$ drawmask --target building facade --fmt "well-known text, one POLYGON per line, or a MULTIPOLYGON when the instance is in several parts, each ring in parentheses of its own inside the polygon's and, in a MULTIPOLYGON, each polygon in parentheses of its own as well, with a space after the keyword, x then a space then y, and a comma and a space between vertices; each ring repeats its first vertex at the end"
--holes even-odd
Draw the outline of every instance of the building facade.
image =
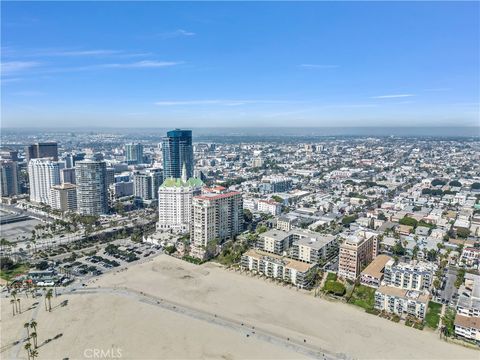
POLYGON ((429 290, 432 285, 435 271, 437 267, 434 263, 426 262, 397 263, 391 258, 385 265, 384 274, 384 278, 383 280, 386 285, 408 290, 429 290))
POLYGON ((19 182, 18 175, 18 165, 16 161, 6 160, 0 160, 0 188, 2 197, 6 197, 18 195, 20 192, 19 182))
POLYGON ((192 204, 193 196, 200 194, 203 183, 201 180, 192 178, 185 182, 179 179, 166 178, 158 190, 158 203, 159 219, 157 226, 157 230, 170 230, 181 233, 189 233, 192 214, 192 204))
POLYGON ((179 178, 183 177, 190 180, 194 175, 194 161, 192 141, 192 130, 184 130, 176 129, 167 132, 167 136, 163 138, 162 145, 164 179, 173 178, 179 178))
POLYGON ((406 290, 388 286, 380 286, 375 293, 375 308, 378 310, 396 314, 401 317, 409 315, 423 320, 425 316, 429 299, 429 296, 421 292, 410 290, 406 290))
POLYGON ((28 163, 31 159, 44 158, 53 158, 51 159, 58 162, 58 144, 55 142, 45 142, 43 143, 38 143, 30 145, 25 148, 26 160, 28 163))
POLYGON ((51 190, 52 186, 60 184, 60 174, 59 163, 48 158, 31 159, 28 164, 28 170, 30 189, 30 201, 38 203, 50 204, 51 190))
POLYGON ((125 145, 125 150, 126 160, 127 164, 142 164, 143 162, 143 145, 139 143, 130 143, 125 145))
POLYGON ((59 210, 63 212, 70 211, 77 211, 77 192, 76 185, 68 183, 64 183, 60 185, 54 185, 51 189, 50 206, 54 209, 59 210))
POLYGON ((243 205, 241 193, 237 192, 220 191, 211 192, 194 197, 192 203, 192 225, 190 233, 191 245, 191 256, 202 259, 204 259, 216 254, 218 249, 214 246, 219 245, 229 239, 234 239, 234 237, 243 231, 243 205), (216 243, 211 249, 209 245, 214 244, 216 243))
POLYGON ((339 258, 339 265, 338 276, 345 279, 356 280, 360 273, 361 269, 369 264, 377 255, 378 243, 377 234, 375 233, 362 230, 357 232, 357 233, 346 238, 344 242, 340 245, 339 258))
POLYGON ((78 213, 86 215, 97 215, 106 214, 108 211, 108 196, 106 176, 106 163, 102 161, 98 161, 87 159, 86 160, 78 161, 75 168, 77 191, 77 199, 78 213))

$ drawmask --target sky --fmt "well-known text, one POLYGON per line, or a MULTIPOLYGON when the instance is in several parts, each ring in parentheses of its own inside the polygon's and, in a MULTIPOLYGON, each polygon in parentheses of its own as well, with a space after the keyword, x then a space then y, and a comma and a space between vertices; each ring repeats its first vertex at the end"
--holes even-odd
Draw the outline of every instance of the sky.
POLYGON ((408 126, 480 126, 480 121, 480 18, 480 2, 274 2, 1 2, 1 103, 2 127, 237 127, 408 126))

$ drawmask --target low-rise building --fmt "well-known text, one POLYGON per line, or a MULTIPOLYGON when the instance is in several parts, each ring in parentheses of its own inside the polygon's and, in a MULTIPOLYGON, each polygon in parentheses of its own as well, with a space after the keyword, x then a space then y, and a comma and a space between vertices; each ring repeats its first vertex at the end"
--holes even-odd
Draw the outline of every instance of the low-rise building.
POLYGON ((315 269, 316 265, 298 261, 262 251, 252 249, 243 254, 241 261, 242 268, 264 275, 268 277, 281 280, 292 284, 300 288, 310 288, 312 283, 312 273, 315 269))
POLYGON ((292 246, 289 252, 289 256, 294 259, 305 262, 315 264, 330 259, 337 254, 338 248, 338 243, 335 237, 331 235, 325 235, 303 230, 293 230, 289 233, 293 238, 292 246))
POLYGON ((361 273, 360 280, 361 284, 370 287, 377 288, 380 286, 383 279, 385 266, 392 259, 389 255, 379 254, 361 273))
POLYGON ((410 315, 423 320, 425 316, 429 298, 428 294, 413 290, 406 290, 389 286, 380 286, 375 293, 375 308, 378 310, 396 314, 400 316, 410 315))
POLYGON ((434 263, 426 262, 397 263, 392 259, 385 264, 384 277, 384 281, 385 285, 408 290, 429 290, 432 285, 435 271, 437 267, 434 263))
POLYGON ((257 208, 259 212, 270 214, 274 216, 276 216, 280 214, 281 213, 282 205, 279 203, 275 201, 271 200, 259 200, 257 204, 257 208))
POLYGON ((480 344, 480 317, 474 317, 464 316, 457 313, 455 319, 454 323, 455 327, 455 335, 465 338, 469 340, 472 340, 480 344))

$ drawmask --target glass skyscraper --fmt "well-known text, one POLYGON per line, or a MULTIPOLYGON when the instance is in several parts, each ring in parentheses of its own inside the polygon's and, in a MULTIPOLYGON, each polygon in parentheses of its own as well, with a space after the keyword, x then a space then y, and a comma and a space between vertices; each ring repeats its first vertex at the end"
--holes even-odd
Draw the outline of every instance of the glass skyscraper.
POLYGON ((192 130, 184 130, 176 129, 167 132, 167 136, 163 138, 162 147, 163 155, 164 179, 171 178, 181 178, 182 176, 183 169, 185 169, 185 174, 187 179, 193 177, 194 162, 192 140, 192 130))
POLYGON ((131 144, 126 144, 125 148, 126 156, 126 160, 128 164, 142 164, 143 162, 143 146, 142 144, 130 143, 131 144))

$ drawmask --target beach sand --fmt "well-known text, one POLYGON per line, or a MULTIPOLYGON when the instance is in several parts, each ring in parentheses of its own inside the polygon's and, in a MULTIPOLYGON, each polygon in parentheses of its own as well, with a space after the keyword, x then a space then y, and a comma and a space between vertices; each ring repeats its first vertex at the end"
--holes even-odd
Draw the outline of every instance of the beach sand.
MULTIPOLYGON (((62 332, 62 337, 39 348, 40 358, 88 358, 85 349, 121 349, 123 359, 184 358, 265 359, 292 359, 303 358, 307 355, 272 339, 282 339, 305 344, 309 347, 348 358, 367 359, 479 359, 480 352, 441 341, 434 332, 416 330, 366 313, 350 305, 325 301, 305 292, 278 285, 265 280, 229 271, 210 263, 198 266, 165 255, 161 255, 150 261, 132 266, 125 271, 106 274, 88 286, 98 293, 63 295, 53 299, 52 305, 68 299, 68 306, 55 308, 50 314, 43 308, 38 308, 39 342, 62 332), (130 295, 121 295, 111 288, 126 288, 162 299, 169 305, 162 307, 139 301, 135 292, 130 295), (215 324, 205 318, 214 315, 238 325, 215 324), (167 309, 172 303, 187 307, 184 314, 167 309), (249 330, 238 330, 240 322, 249 330), (195 318, 198 309, 201 318, 195 318), (271 338, 260 336, 269 333, 271 338)), ((22 336, 24 321, 19 317, 12 318, 9 300, 2 299, 2 348, 22 336)), ((14 358, 19 351, 15 347, 2 352, 2 358, 14 358)), ((20 356, 26 359, 26 352, 21 347, 20 356)))

